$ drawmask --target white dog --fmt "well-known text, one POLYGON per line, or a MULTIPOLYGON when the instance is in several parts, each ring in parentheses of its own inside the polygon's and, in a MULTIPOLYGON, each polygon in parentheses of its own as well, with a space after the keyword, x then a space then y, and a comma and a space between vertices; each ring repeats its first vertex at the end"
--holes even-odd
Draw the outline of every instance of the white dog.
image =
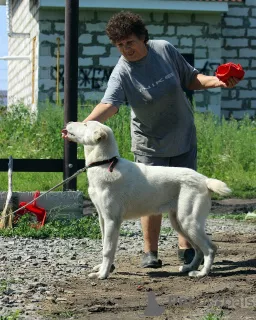
POLYGON ((88 192, 98 212, 102 236, 103 250, 103 263, 93 268, 94 273, 89 274, 89 277, 96 277, 100 279, 108 278, 115 256, 121 223, 125 219, 133 219, 143 216, 161 214, 168 211, 171 223, 174 229, 188 240, 194 248, 196 253, 191 264, 180 267, 180 272, 189 272, 189 276, 200 277, 207 275, 210 271, 216 251, 216 247, 205 233, 205 222, 211 206, 211 190, 221 195, 227 195, 231 191, 224 182, 215 179, 211 179, 191 169, 172 167, 150 166, 129 161, 120 157, 113 132, 109 127, 96 121, 89 121, 85 123, 70 122, 62 132, 63 137, 75 142, 83 144, 86 161, 89 186, 88 192), (197 271, 203 259, 204 264, 201 270, 197 271))

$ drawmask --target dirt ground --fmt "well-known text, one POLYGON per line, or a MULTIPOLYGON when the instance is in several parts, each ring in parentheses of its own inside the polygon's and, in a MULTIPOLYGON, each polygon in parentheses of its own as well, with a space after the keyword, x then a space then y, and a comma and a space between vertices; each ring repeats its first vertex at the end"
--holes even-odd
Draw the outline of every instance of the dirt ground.
POLYGON ((107 280, 98 280, 73 278, 67 283, 56 283, 56 287, 63 288, 62 292, 59 296, 58 302, 54 301, 49 301, 42 306, 47 319, 115 320, 119 319, 123 320, 146 319, 173 320, 195 319, 201 320, 211 313, 218 317, 211 320, 225 319, 230 320, 252 320, 256 318, 256 234, 244 235, 230 235, 218 233, 211 237, 219 248, 211 274, 203 279, 193 279, 177 273, 179 263, 174 250, 159 253, 165 262, 162 269, 155 270, 138 268, 140 261, 140 256, 130 256, 125 259, 117 254, 116 261, 116 269, 107 280))

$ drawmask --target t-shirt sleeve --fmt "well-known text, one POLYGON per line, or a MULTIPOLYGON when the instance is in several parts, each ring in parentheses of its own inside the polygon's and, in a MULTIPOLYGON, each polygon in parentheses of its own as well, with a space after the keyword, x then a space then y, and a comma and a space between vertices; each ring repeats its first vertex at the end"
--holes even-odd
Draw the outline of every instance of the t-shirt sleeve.
POLYGON ((168 50, 171 55, 171 57, 175 63, 175 66, 178 72, 181 84, 183 88, 183 89, 187 89, 193 80, 195 76, 195 75, 199 74, 199 71, 188 63, 185 59, 178 51, 175 47, 170 44, 169 43, 168 50))
POLYGON ((120 76, 118 70, 115 68, 112 73, 109 79, 105 93, 101 101, 101 103, 109 103, 115 106, 115 107, 119 107, 124 103, 125 99, 125 94, 122 85, 120 76))

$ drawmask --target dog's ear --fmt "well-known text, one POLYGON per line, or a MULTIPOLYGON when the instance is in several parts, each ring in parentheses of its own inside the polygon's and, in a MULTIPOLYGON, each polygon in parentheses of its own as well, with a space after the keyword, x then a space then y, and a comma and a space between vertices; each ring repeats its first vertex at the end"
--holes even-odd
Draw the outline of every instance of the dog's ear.
POLYGON ((93 136, 93 137, 96 143, 97 142, 98 142, 102 140, 102 139, 106 139, 107 137, 107 133, 104 129, 100 128, 98 128, 98 129, 94 131, 93 136))

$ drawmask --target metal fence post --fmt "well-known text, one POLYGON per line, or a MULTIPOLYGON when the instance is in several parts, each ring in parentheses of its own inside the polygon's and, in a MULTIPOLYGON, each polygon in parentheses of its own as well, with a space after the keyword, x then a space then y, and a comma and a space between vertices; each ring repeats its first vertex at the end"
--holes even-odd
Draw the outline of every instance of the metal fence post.
MULTIPOLYGON (((78 32, 79 10, 79 0, 66 0, 65 13, 65 49, 64 82, 64 125, 71 121, 77 121, 77 100, 78 92, 77 94, 78 84, 78 32)), ((65 139, 64 142, 64 179, 68 178, 77 171, 77 144, 70 142, 65 139)), ((63 186, 63 190, 77 190, 77 180, 74 179, 63 186)))

